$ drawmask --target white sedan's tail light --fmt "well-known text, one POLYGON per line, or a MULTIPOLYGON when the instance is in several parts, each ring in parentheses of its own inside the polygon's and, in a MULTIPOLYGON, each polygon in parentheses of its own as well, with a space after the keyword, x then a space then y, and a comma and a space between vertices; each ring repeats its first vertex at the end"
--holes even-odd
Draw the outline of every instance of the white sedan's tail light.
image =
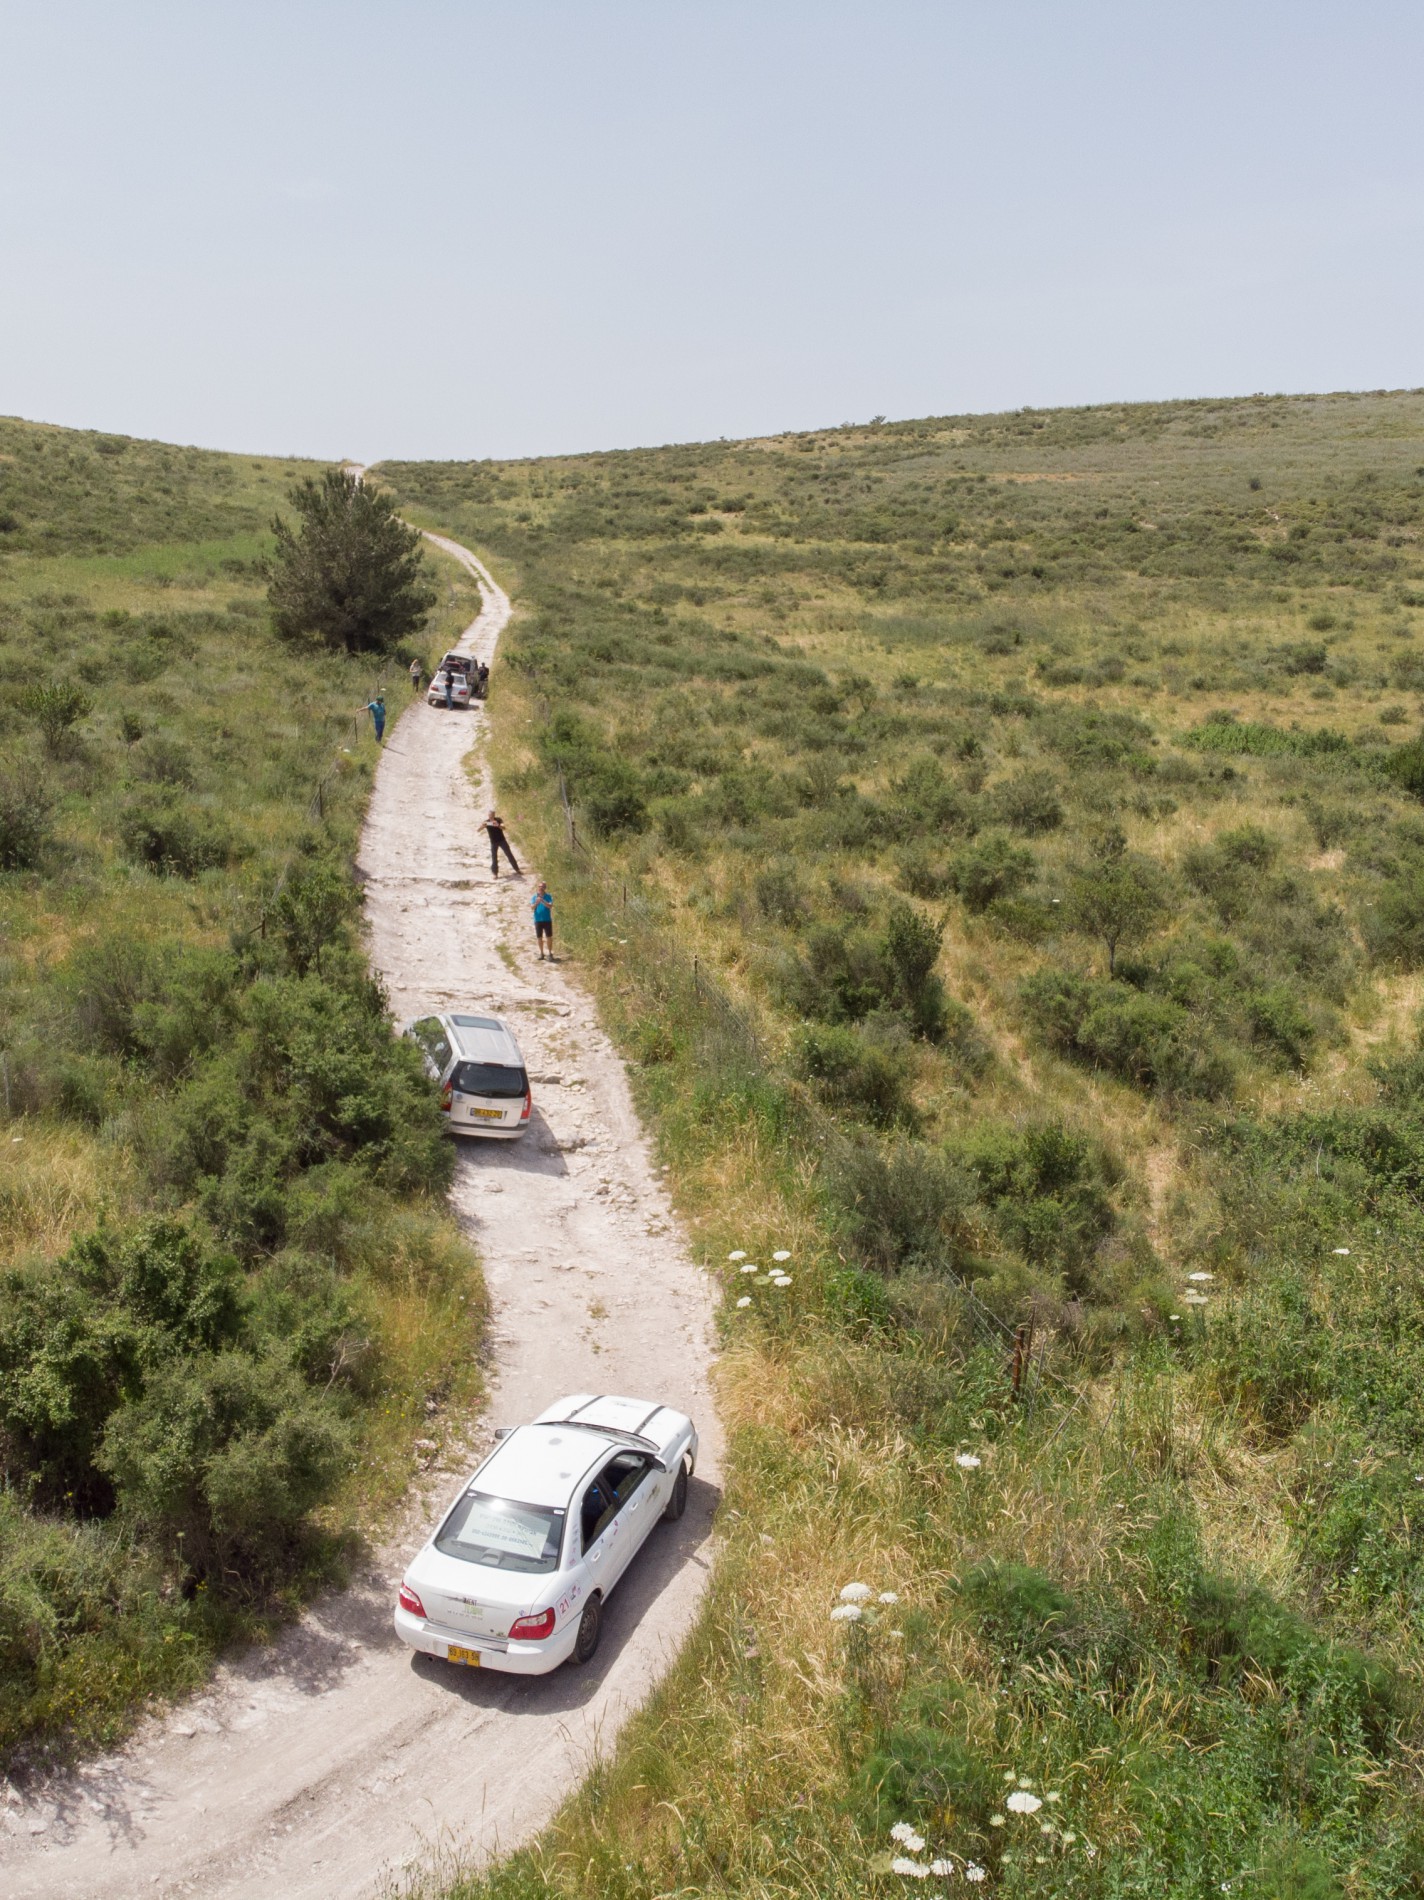
POLYGON ((520 1117, 521 1121, 526 1120, 530 1117, 532 1106, 532 1091, 527 1089, 520 1117))
POLYGON ((399 1590, 398 1600, 401 1608, 408 1612, 424 1619, 426 1615, 421 1598, 407 1584, 402 1583, 399 1590))
POLYGON ((509 1631, 509 1640, 540 1640, 552 1635, 555 1625, 555 1611, 551 1608, 536 1616, 528 1616, 517 1619, 509 1631))

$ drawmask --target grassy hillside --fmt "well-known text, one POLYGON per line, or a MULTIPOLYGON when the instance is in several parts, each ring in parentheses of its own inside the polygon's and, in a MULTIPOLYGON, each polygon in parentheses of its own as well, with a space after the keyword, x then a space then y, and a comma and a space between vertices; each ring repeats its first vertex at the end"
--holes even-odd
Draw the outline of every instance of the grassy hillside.
POLYGON ((614 1759, 548 1835, 470 1894, 831 1896, 916 1890, 894 1856, 1015 1894, 1382 1896, 1424 1891, 1419 1771, 1424 1444, 1424 1055, 1417 1031, 1424 965, 1424 392, 943 418, 785 438, 516 464, 387 466, 406 505, 499 561, 521 604, 494 697, 502 797, 554 873, 563 938, 604 999, 707 1260, 725 1263, 723 1403, 733 1433, 723 1557, 700 1637, 614 1759))
MULTIPOLYGON (((0 800, 0 1756, 11 1765, 114 1734, 146 1696, 198 1680, 222 1640, 259 1629, 344 1561, 352 1529, 400 1488, 409 1466, 412 1416, 471 1377, 468 1343, 482 1307, 477 1268, 442 1210, 448 1158, 422 1078, 390 1033, 354 938, 357 892, 349 864, 376 754, 362 706, 377 680, 369 665, 280 644, 269 631, 259 559, 296 467, 3 421, 0 425, 0 697, 6 728, 0 800)), ((442 565, 443 600, 429 638, 440 642, 474 611, 462 579, 442 565)))

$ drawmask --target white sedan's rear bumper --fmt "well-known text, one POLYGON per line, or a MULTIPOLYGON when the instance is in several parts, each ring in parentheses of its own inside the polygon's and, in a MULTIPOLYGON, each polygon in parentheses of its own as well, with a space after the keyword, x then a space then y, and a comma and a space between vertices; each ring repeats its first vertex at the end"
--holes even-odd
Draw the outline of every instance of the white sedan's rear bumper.
POLYGON ((544 1641, 518 1641, 497 1648, 486 1639, 439 1626, 398 1607, 393 1615, 396 1632, 411 1648, 446 1661, 451 1644, 479 1654, 479 1667, 523 1675, 537 1675, 551 1672, 568 1659, 576 1643, 580 1618, 571 1615, 562 1629, 544 1641))

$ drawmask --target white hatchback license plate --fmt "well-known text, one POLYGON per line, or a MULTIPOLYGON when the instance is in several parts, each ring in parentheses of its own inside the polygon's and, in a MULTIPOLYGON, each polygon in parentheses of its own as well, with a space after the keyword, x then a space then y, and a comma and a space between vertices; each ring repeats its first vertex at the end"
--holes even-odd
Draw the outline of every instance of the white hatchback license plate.
POLYGON ((481 1108, 473 1108, 468 1111, 471 1118, 503 1120, 503 1111, 481 1108))

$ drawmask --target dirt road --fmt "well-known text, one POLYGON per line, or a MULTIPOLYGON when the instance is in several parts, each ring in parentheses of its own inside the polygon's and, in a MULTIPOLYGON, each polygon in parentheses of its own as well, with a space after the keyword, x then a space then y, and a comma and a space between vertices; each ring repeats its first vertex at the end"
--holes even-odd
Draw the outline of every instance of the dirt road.
MULTIPOLYGON (((682 1523, 659 1526, 613 1598, 594 1665, 528 1681, 414 1659, 392 1634, 390 1613, 404 1560, 436 1506, 414 1506, 402 1531, 349 1591, 324 1599, 272 1648, 236 1657, 203 1695, 147 1727, 129 1746, 40 1791, 0 1790, 0 1890, 11 1900, 117 1900, 130 1896, 220 1896, 233 1900, 372 1895, 392 1885, 407 1867, 508 1848, 539 1828, 650 1687, 691 1623, 704 1582, 719 1446, 708 1390, 710 1292, 705 1276, 689 1261, 636 1119, 623 1070, 571 972, 535 961, 527 879, 492 878, 479 820, 491 798, 481 752, 482 711, 452 712, 411 705, 387 737, 360 851, 372 956, 402 1020, 441 1003, 474 1003, 511 1019, 533 1076, 534 1124, 522 1142, 462 1144, 453 1195, 458 1217, 480 1247, 494 1303, 495 1373, 489 1425, 519 1421, 568 1390, 650 1393, 692 1413, 702 1430, 703 1456, 682 1523), (472 747, 481 769, 477 791, 462 768, 472 747)), ((438 541, 479 579, 485 607, 461 643, 488 661, 510 610, 507 599, 465 549, 438 541)), ((446 1441, 446 1471, 434 1495, 449 1495, 466 1464, 456 1421, 426 1428, 446 1441)))

